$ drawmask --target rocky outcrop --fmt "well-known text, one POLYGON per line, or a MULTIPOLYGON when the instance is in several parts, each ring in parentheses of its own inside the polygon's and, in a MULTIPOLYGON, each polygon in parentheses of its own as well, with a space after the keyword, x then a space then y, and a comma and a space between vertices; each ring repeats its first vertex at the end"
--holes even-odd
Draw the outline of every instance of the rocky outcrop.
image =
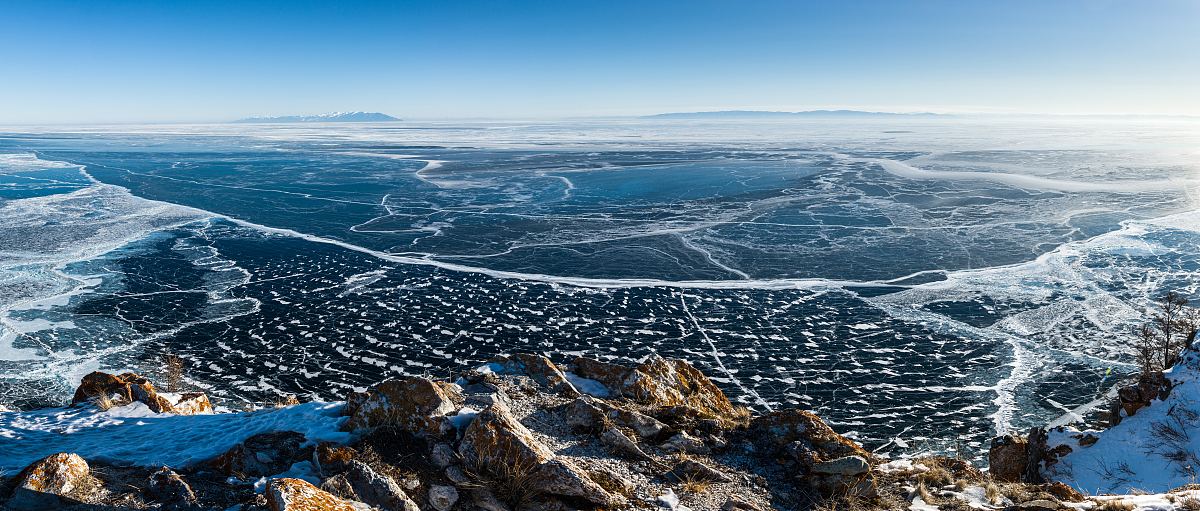
POLYGON ((120 406, 136 402, 144 403, 151 411, 158 413, 172 413, 180 415, 189 415, 213 413, 213 407, 204 393, 197 392, 185 393, 176 397, 159 393, 148 379, 134 373, 126 373, 115 375, 97 371, 84 376, 74 394, 72 401, 72 406, 84 403, 96 403, 105 406, 120 406))
POLYGON ((265 493, 267 505, 271 511, 371 511, 371 507, 364 504, 342 499, 322 490, 303 480, 290 478, 281 478, 269 480, 265 493))
POLYGON ((206 394, 198 392, 183 393, 179 399, 172 406, 172 413, 180 415, 188 415, 209 414, 214 413, 213 407, 206 394))
POLYGON ((750 416, 747 410, 734 406, 720 389, 692 365, 682 360, 667 359, 653 354, 646 362, 632 368, 585 358, 579 358, 572 362, 573 371, 580 376, 600 382, 615 395, 630 398, 636 402, 660 409, 678 408, 688 414, 692 414, 700 418, 716 420, 731 426, 744 422, 750 416))
POLYGON ((1137 382, 1132 385, 1123 386, 1118 389, 1117 396, 1109 415, 1110 425, 1116 425, 1121 421, 1122 413, 1127 417, 1135 415, 1138 410, 1150 405, 1153 401, 1166 399, 1169 395, 1172 388, 1172 382, 1161 372, 1140 375, 1137 382))
POLYGON ((198 500, 193 490, 181 476, 170 468, 164 466, 150 476, 146 492, 148 497, 161 504, 168 509, 185 509, 196 505, 198 500))
MULTIPOLYGON (((346 510, 351 509, 464 511, 651 509, 668 500, 678 509, 716 509, 729 502, 732 509, 807 509, 815 495, 851 495, 861 500, 874 496, 877 460, 810 413, 794 410, 776 412, 751 420, 747 411, 734 405, 708 378, 687 362, 654 357, 628 367, 587 359, 575 360, 570 373, 543 356, 521 354, 496 358, 484 369, 466 372, 454 382, 415 377, 387 380, 362 393, 352 393, 343 409, 346 444, 324 442, 315 445, 300 432, 278 431, 251 436, 213 459, 182 467, 121 468, 101 501, 131 508, 210 509, 346 510)), ((95 373, 86 377, 78 393, 83 401, 102 394, 116 403, 154 403, 160 409, 182 414, 212 413, 205 395, 156 393, 151 383, 138 376, 95 373)))
POLYGON ((612 425, 628 428, 636 433, 638 437, 643 439, 656 438, 667 429, 666 425, 660 421, 631 408, 617 406, 607 401, 589 396, 581 396, 565 406, 564 410, 567 423, 576 428, 586 430, 603 430, 612 425))
POLYGON ((72 405, 88 402, 98 399, 110 399, 114 404, 119 405, 135 402, 142 402, 151 410, 155 412, 171 412, 173 407, 171 402, 166 398, 158 395, 152 383, 147 379, 134 373, 126 373, 119 375, 114 375, 97 371, 84 376, 72 399, 72 405))
POLYGON ((350 418, 346 425, 346 429, 357 430, 381 426, 391 426, 422 435, 439 435, 447 429, 446 415, 457 410, 456 403, 462 400, 459 390, 452 384, 419 377, 408 377, 401 379, 392 379, 380 383, 364 393, 353 393, 347 398, 346 413, 350 418))
POLYGON ((459 452, 467 467, 474 467, 476 471, 510 484, 517 479, 533 481, 531 491, 562 496, 579 498, 596 505, 605 506, 615 506, 621 504, 621 499, 611 494, 588 477, 586 473, 569 461, 556 458, 554 452, 537 440, 527 428, 515 419, 505 405, 496 403, 481 411, 464 433, 459 452))
POLYGON ((74 453, 58 453, 35 462, 18 474, 15 480, 15 489, 6 507, 13 510, 37 510, 57 508, 63 506, 65 502, 76 501, 81 492, 86 492, 88 487, 93 485, 90 468, 87 462, 74 453))
POLYGON ((377 508, 400 511, 419 511, 418 506, 391 477, 380 474, 363 462, 354 460, 349 462, 348 469, 342 474, 353 493, 354 499, 377 508))
POLYGON ((312 458, 312 449, 304 447, 306 440, 303 434, 288 431, 254 435, 215 459, 211 464, 218 470, 225 474, 241 478, 270 476, 284 472, 296 462, 308 460, 312 458))
POLYGON ((844 494, 871 496, 875 494, 875 484, 870 469, 874 457, 855 442, 837 433, 816 415, 806 411, 793 409, 773 412, 753 419, 750 425, 750 434, 757 439, 761 449, 778 457, 782 463, 792 468, 796 477, 804 480, 815 490, 823 495, 844 494))
POLYGON ((569 397, 579 396, 580 392, 570 383, 565 374, 560 368, 546 357, 533 354, 520 353, 512 355, 500 355, 490 362, 499 366, 504 373, 511 374, 522 374, 528 376, 554 393, 569 397))
POLYGON ((1019 482, 1023 480, 1028 460, 1028 441, 1023 437, 1012 434, 1006 434, 992 439, 988 455, 989 463, 989 472, 994 479, 1004 482, 1019 482))

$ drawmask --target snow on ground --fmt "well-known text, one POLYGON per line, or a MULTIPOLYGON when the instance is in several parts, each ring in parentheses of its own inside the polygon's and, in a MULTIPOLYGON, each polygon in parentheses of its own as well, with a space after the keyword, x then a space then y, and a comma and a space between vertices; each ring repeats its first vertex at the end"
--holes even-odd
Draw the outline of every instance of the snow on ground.
POLYGON ((304 434, 310 442, 329 441, 347 443, 350 434, 338 430, 345 418, 341 414, 344 403, 313 402, 282 408, 245 412, 184 416, 154 413, 139 401, 132 404, 103 411, 91 406, 59 408, 22 412, 0 412, 0 473, 20 470, 35 460, 59 452, 74 452, 86 459, 124 465, 180 467, 215 457, 255 434, 280 431, 296 431, 304 434))
POLYGON ((1200 477, 1200 354, 1193 349, 1185 352, 1180 362, 1165 374, 1176 385, 1165 401, 1157 401, 1126 418, 1118 425, 1101 432, 1092 432, 1101 439, 1090 447, 1080 447, 1070 439, 1071 432, 1051 432, 1050 444, 1064 443, 1072 447, 1073 451, 1048 470, 1048 478, 1069 484, 1084 493, 1095 494, 1142 492, 1160 493, 1198 481, 1200 477))

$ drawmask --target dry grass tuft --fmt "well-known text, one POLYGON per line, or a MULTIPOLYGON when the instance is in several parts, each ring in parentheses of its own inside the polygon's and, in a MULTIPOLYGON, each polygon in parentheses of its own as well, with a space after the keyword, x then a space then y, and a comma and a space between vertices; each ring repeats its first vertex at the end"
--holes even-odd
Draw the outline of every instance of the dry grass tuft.
POLYGON ((710 485, 710 482, 704 479, 699 478, 691 474, 685 474, 677 485, 683 491, 688 493, 697 494, 703 493, 707 491, 710 485))
POLYGON ((994 481, 988 481, 984 488, 985 492, 985 497, 990 504, 999 505, 1003 496, 999 487, 994 481))
POLYGON ((924 501, 929 504, 933 504, 937 500, 928 489, 924 481, 919 481, 917 486, 916 491, 919 497, 924 501))
POLYGON ((943 465, 932 460, 928 461, 922 459, 921 463, 928 467, 928 470, 918 475, 917 480, 923 484, 939 488, 956 483, 954 477, 943 465))
POLYGON ((476 481, 478 485, 489 490, 499 499, 514 509, 525 509, 535 502, 542 494, 537 471, 539 467, 535 461, 519 454, 519 450, 510 446, 502 446, 497 443, 476 444, 476 449, 480 451, 476 453, 474 466, 466 471, 467 475, 476 481), (483 463, 490 459, 493 463, 483 463))
POLYGON ((1137 506, 1133 503, 1128 501, 1116 499, 1103 501, 1092 510, 1095 511, 1133 511, 1137 506))
POLYGON ((90 402, 102 411, 107 411, 115 407, 117 405, 107 393, 101 393, 91 396, 89 399, 90 402))

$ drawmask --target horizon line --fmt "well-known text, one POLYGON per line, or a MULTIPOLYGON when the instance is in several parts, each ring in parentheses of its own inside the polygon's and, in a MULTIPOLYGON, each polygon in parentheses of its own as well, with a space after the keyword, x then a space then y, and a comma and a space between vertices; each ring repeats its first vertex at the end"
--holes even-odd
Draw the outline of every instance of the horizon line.
MULTIPOLYGON (((740 112, 745 113, 794 114, 830 112, 852 112, 885 116, 895 116, 900 119, 919 119, 923 117, 953 118, 958 117, 1036 117, 1059 118, 1166 118, 1184 120, 1200 119, 1200 114, 1132 113, 1076 113, 948 111, 913 110, 909 111, 865 110, 850 108, 827 108, 803 110, 734 109, 676 111, 647 114, 626 114, 616 115, 594 114, 548 116, 447 116, 443 117, 401 116, 395 121, 355 122, 351 121, 257 123, 298 125, 321 124, 350 125, 363 124, 385 124, 401 122, 459 122, 464 121, 487 122, 503 122, 516 121, 533 122, 587 120, 635 120, 690 121, 704 120, 726 122, 753 121, 786 121, 788 118, 753 118, 672 119, 657 116, 729 113, 740 112)), ((316 114, 285 114, 274 116, 254 116, 217 120, 136 120, 114 121, 0 121, 0 126, 99 126, 255 124, 236 122, 244 119, 320 115, 316 114)), ((370 113, 383 113, 379 112, 362 111, 370 113)))

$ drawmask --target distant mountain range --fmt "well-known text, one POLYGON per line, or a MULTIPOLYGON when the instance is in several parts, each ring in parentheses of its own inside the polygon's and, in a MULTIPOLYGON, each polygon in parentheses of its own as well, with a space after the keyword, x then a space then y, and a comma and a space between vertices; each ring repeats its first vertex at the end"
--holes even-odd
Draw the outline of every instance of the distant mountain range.
POLYGON ((904 113, 878 112, 851 110, 816 110, 792 112, 780 111, 732 110, 725 111, 689 112, 667 113, 646 116, 642 118, 655 119, 731 119, 754 118, 828 117, 844 118, 873 117, 926 117, 937 116, 941 114, 927 113, 904 113))
POLYGON ((268 117, 253 117, 236 120, 235 123, 302 123, 325 122, 382 122, 399 121, 402 120, 379 112, 337 112, 315 115, 303 115, 268 117))

